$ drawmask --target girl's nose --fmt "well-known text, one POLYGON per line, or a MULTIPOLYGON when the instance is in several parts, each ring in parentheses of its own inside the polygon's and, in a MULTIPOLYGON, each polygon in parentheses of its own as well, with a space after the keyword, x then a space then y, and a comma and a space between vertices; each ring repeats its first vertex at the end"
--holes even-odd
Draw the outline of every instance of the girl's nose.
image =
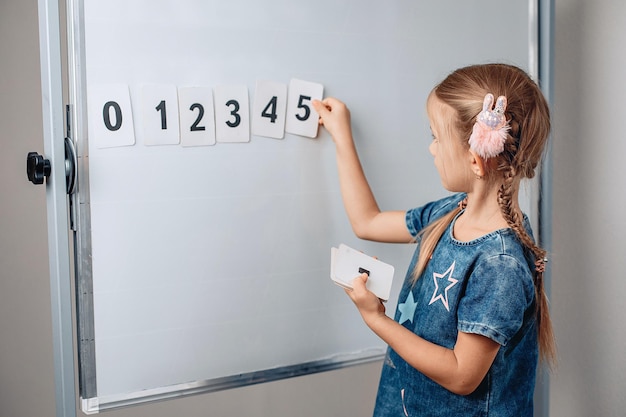
POLYGON ((428 149, 432 156, 435 156, 436 154, 436 141, 433 140, 430 144, 428 149))

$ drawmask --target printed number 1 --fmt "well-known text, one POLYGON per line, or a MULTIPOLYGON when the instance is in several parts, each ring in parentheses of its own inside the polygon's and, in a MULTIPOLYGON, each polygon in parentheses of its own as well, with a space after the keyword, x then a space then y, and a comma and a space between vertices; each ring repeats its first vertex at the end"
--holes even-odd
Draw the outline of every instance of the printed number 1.
POLYGON ((162 100, 155 108, 159 113, 160 111, 161 121, 161 127, 162 131, 167 129, 166 110, 166 105, 165 100, 162 100))
POLYGON ((297 106, 299 109, 302 108, 304 109, 304 115, 296 114, 296 118, 301 121, 306 121, 309 117, 311 112, 310 107, 306 104, 304 104, 304 101, 310 101, 312 97, 308 96, 300 95, 299 98, 297 106))

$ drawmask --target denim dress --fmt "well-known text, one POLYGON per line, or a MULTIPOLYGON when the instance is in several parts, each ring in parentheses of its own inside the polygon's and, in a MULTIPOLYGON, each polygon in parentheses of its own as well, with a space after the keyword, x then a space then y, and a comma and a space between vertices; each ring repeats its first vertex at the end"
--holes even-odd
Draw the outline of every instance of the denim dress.
MULTIPOLYGON (((458 332, 480 334, 502 345, 485 378, 473 393, 463 396, 452 393, 412 367, 390 348, 384 361, 374 413, 376 417, 399 416, 487 416, 491 417, 516 416, 533 416, 533 396, 538 355, 538 348, 533 279, 534 259, 524 248, 511 229, 502 229, 468 242, 455 241, 452 231, 456 217, 442 236, 424 273, 413 286, 410 275, 416 264, 419 248, 415 252, 399 297, 395 320, 421 337, 436 344, 452 349, 455 345, 458 332)), ((414 237, 427 224, 453 210, 466 195, 457 194, 407 212, 406 219, 409 230, 414 237)), ((530 232, 529 221, 525 217, 525 226, 530 232)))

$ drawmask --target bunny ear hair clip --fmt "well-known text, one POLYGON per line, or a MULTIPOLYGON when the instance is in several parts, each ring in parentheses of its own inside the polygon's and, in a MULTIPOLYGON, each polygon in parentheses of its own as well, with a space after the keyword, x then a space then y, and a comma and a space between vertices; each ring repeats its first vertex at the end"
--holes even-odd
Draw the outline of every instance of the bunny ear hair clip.
POLYGON ((483 103, 483 109, 478 115, 471 134, 469 140, 470 149, 475 152, 485 160, 498 155, 504 150, 504 146, 510 126, 509 126, 504 113, 507 105, 507 100, 505 96, 499 96, 496 101, 495 107, 492 111, 494 100, 493 94, 489 93, 485 96, 483 103))

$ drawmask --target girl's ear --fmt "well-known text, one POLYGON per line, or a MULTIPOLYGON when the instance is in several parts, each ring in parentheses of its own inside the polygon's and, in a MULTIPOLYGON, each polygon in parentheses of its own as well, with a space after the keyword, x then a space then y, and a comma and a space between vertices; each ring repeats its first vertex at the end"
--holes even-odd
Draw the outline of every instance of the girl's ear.
POLYGON ((483 179, 486 173, 486 161, 480 156, 475 152, 473 150, 469 150, 470 166, 471 169, 477 179, 483 179))

